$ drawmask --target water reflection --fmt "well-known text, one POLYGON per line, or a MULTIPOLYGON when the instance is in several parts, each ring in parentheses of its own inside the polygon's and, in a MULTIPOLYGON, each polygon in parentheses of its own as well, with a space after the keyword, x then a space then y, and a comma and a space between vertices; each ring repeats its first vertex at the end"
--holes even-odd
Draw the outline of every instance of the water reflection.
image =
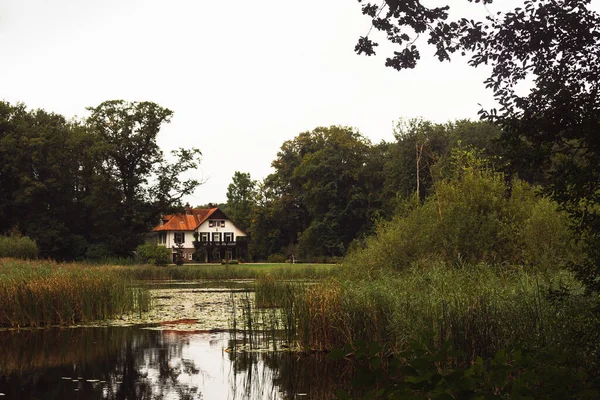
POLYGON ((288 352, 255 352, 233 351, 238 343, 227 333, 190 333, 146 330, 139 328, 97 328, 54 329, 18 332, 0 332, 0 393, 5 394, 0 398, 19 399, 261 399, 281 399, 296 398, 325 399, 331 397, 347 372, 342 364, 330 364, 320 355, 300 355, 288 352))

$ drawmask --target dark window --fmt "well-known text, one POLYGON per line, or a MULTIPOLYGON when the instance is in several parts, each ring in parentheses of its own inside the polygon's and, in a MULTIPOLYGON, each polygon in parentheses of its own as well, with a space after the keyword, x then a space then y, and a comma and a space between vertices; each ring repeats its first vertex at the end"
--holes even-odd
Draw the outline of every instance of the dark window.
POLYGON ((232 242, 233 240, 233 233, 231 232, 228 232, 224 233, 224 241, 227 242, 232 242))
POLYGON ((177 243, 184 243, 185 241, 185 233, 183 232, 175 232, 174 235, 174 242, 177 243))
POLYGON ((215 223, 215 221, 211 220, 209 220, 209 227, 214 227, 215 223))
POLYGON ((217 232, 212 234, 213 236, 213 241, 216 242, 220 242, 221 240, 221 233, 219 232, 217 232))
POLYGON ((201 241, 204 242, 208 242, 209 240, 209 233, 203 232, 205 233, 201 233, 201 241))

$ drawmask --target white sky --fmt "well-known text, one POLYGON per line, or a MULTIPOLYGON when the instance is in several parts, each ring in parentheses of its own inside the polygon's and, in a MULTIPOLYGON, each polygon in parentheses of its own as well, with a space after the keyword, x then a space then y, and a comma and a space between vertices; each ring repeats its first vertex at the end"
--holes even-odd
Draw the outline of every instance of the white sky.
MULTIPOLYGON (((346 125, 355 127, 374 142, 392 139, 393 120, 420 116, 438 122, 464 118, 476 119, 479 104, 492 105, 491 94, 482 87, 487 71, 472 69, 461 59, 442 64, 424 54, 416 70, 397 72, 383 65, 390 48, 381 40, 377 57, 357 56, 353 50, 356 40, 370 29, 369 18, 362 16, 357 0, 250 1, 162 0, 0 0, 0 99, 13 103, 24 102, 29 108, 41 108, 71 117, 85 117, 87 106, 95 106, 106 100, 151 101, 174 111, 174 118, 159 134, 159 143, 165 152, 175 148, 196 146, 203 152, 202 166, 193 176, 207 181, 186 199, 193 205, 226 201, 226 190, 235 171, 250 172, 253 179, 262 179, 272 171, 270 165, 283 142, 317 126, 346 125)), ((460 7, 484 11, 481 4, 472 4, 464 0, 460 7)))

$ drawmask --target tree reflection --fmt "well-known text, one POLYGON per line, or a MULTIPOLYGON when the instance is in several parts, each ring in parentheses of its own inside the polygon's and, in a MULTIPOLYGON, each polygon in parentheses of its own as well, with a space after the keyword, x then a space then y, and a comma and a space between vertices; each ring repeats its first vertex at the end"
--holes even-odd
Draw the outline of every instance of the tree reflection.
POLYGON ((183 374, 190 376, 199 374, 200 370, 193 360, 185 360, 177 364, 170 361, 180 358, 185 341, 169 340, 160 332, 129 328, 80 328, 63 330, 46 330, 23 332, 0 332, 0 343, 3 349, 0 365, 0 393, 4 393, 8 398, 107 399, 111 400, 176 398, 183 399, 202 399, 199 385, 181 384, 178 378, 183 374))
POLYGON ((351 372, 344 363, 327 361, 323 354, 300 355, 292 352, 280 352, 234 351, 242 344, 231 339, 228 343, 224 334, 199 334, 156 331, 137 328, 78 328, 61 330, 57 329, 23 332, 0 332, 0 391, 6 399, 85 399, 96 400, 173 399, 196 400, 204 398, 254 399, 274 399, 293 398, 298 394, 306 394, 309 399, 333 398, 336 389, 349 379, 351 372), (226 353, 225 347, 235 350, 226 353))

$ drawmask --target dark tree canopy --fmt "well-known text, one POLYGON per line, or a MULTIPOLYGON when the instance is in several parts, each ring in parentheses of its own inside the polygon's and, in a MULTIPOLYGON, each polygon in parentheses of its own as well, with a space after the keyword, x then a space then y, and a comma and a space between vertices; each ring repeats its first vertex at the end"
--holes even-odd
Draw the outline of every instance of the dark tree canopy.
POLYGON ((256 201, 256 181, 252 180, 250 174, 237 171, 235 171, 232 181, 228 186, 226 210, 228 214, 242 229, 246 230, 249 228, 251 221, 251 213, 256 201))
POLYGON ((175 152, 175 163, 167 162, 156 142, 157 135, 162 124, 169 121, 172 112, 150 102, 130 103, 118 100, 105 102, 91 110, 91 116, 85 121, 69 121, 60 115, 40 110, 29 111, 23 104, 12 105, 0 102, 0 223, 0 234, 26 234, 37 242, 41 256, 62 260, 130 255, 157 221, 159 214, 179 205, 182 196, 191 192, 200 183, 194 179, 182 180, 179 175, 198 166, 200 153, 197 149, 181 149, 175 152))
MULTIPOLYGON (((458 52, 469 57, 469 64, 474 67, 491 65, 491 73, 485 84, 493 93, 500 108, 480 111, 482 117, 498 125, 502 130, 502 139, 512 164, 512 170, 523 175, 543 171, 547 182, 546 191, 576 218, 579 227, 588 243, 590 262, 578 268, 589 288, 600 289, 600 206, 600 19, 600 15, 591 9, 591 0, 525 0, 522 6, 508 12, 488 15, 483 20, 449 19, 450 6, 428 8, 418 0, 385 0, 381 4, 363 3, 363 13, 371 17, 374 28, 385 33, 388 40, 401 48, 386 60, 386 65, 398 70, 415 67, 420 57, 419 49, 414 40, 420 34, 428 35, 428 44, 434 46, 438 60, 449 60, 452 54, 458 52), (523 90, 530 83, 531 89, 523 90)), ((359 39, 355 50, 360 54, 374 55, 377 44, 367 36, 359 39)), ((482 0, 483 5, 493 0, 482 0)))

